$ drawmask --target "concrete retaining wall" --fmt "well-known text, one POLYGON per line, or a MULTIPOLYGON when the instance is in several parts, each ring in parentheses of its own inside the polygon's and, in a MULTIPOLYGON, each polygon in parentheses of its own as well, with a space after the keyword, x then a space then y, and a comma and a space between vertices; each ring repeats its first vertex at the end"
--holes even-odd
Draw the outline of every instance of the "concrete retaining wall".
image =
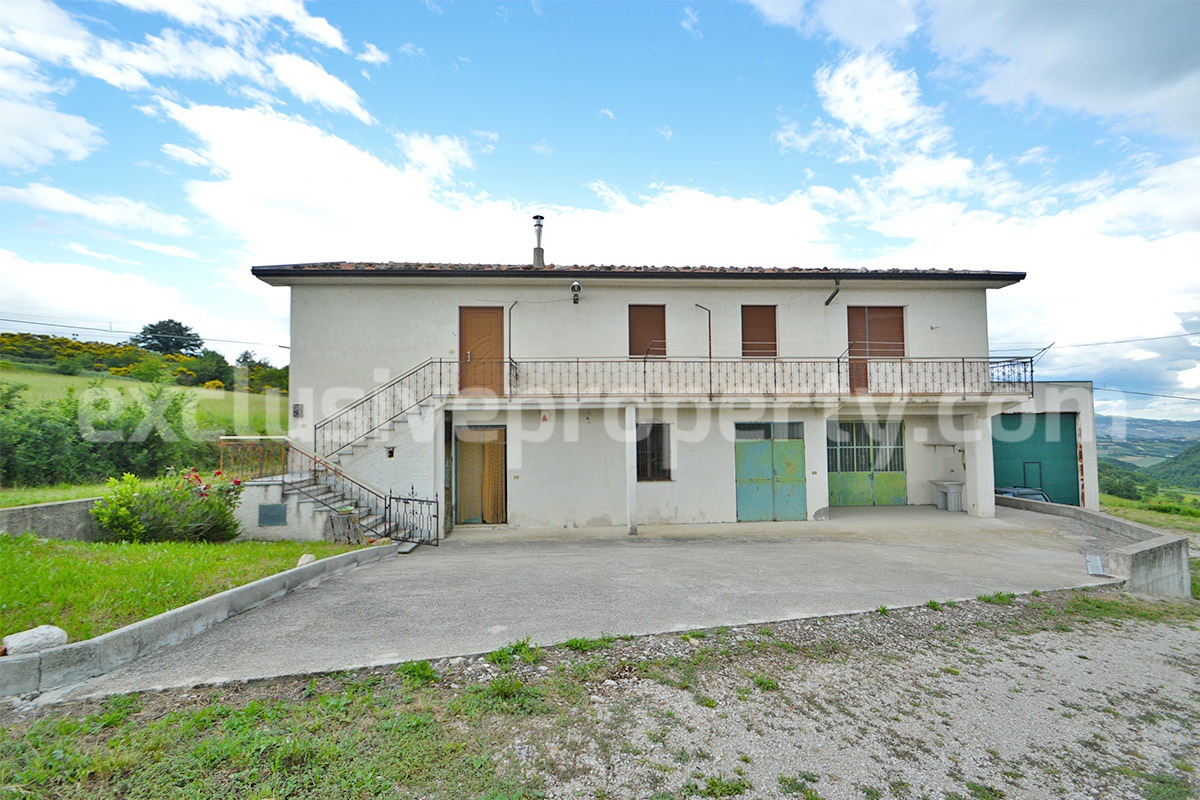
POLYGON ((17 536, 31 531, 42 538, 66 540, 97 541, 103 538, 93 521, 90 510, 97 500, 89 499, 37 504, 0 509, 0 534, 17 536))
POLYGON ((1154 528, 1078 507, 1002 496, 996 496, 997 505, 1070 518, 1094 525, 1129 540, 1131 544, 1111 549, 1108 554, 1110 569, 1117 575, 1126 579, 1126 588, 1134 592, 1168 597, 1191 598, 1188 538, 1184 536, 1165 534, 1154 528))
POLYGON ((176 643, 202 632, 218 622, 355 567, 396 556, 399 546, 391 544, 370 547, 323 559, 307 565, 291 569, 192 603, 91 639, 31 654, 0 658, 0 696, 34 694, 67 685, 108 672, 163 647, 176 643))

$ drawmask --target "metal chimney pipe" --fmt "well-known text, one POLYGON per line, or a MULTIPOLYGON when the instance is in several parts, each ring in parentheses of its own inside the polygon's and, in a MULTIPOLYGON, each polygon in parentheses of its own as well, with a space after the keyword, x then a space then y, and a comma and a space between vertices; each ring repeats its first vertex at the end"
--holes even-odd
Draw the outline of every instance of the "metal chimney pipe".
POLYGON ((533 267, 545 267, 544 255, 544 251, 542 247, 541 240, 544 216, 540 215, 533 216, 536 242, 533 257, 533 267))

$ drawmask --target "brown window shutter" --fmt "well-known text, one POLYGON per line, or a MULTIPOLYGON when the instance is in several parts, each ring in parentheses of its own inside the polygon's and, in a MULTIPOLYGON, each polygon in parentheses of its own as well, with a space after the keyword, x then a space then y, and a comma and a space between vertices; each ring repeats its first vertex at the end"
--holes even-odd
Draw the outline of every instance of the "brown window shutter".
POLYGON ((901 357, 905 356, 904 307, 869 307, 867 315, 869 355, 873 357, 901 357))
POLYGON ((629 305, 629 357, 666 357, 665 305, 629 305))
POLYGON ((741 309, 742 317, 742 353, 744 358, 774 358, 778 356, 776 306, 759 306, 743 305, 741 309))
POLYGON ((867 340, 867 307, 849 306, 847 310, 848 314, 848 354, 852 357, 864 357, 868 355, 867 340))

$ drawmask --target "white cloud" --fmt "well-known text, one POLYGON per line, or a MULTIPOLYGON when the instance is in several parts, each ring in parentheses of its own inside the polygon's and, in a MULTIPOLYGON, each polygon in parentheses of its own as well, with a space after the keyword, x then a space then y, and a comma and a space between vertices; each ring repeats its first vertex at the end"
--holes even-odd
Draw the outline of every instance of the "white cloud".
POLYGON ((815 85, 826 110, 832 117, 877 139, 912 136, 914 131, 930 124, 936 114, 920 102, 920 90, 915 72, 897 70, 884 55, 864 54, 843 60, 835 66, 823 67, 816 72, 815 85))
POLYGON ((135 240, 126 240, 127 244, 152 252, 171 257, 192 260, 201 260, 200 256, 194 252, 181 246, 148 242, 135 240))
POLYGON ((1078 3, 1066 2, 993 2, 989 0, 931 0, 929 30, 932 44, 944 57, 977 66, 982 76, 981 91, 989 100, 1000 103, 1038 100, 1056 106, 1125 119, 1143 119, 1164 132, 1200 139, 1200 48, 1196 48, 1195 31, 1200 29, 1200 4, 1186 1, 1078 3))
POLYGON ((206 80, 219 83, 238 76, 261 84, 265 79, 265 67, 256 59, 251 59, 231 47, 214 45, 181 36, 177 31, 166 29, 158 36, 146 34, 144 42, 130 44, 107 41, 96 41, 95 54, 80 64, 82 70, 124 89, 140 89, 149 86, 148 77, 166 77, 206 80))
POLYGON ((743 0, 758 10, 766 22, 777 25, 792 27, 803 30, 805 26, 805 0, 743 0))
MULTIPOLYGON (((382 160, 302 120, 263 109, 227 109, 209 106, 172 106, 167 113, 198 139, 195 149, 214 164, 214 179, 186 184, 193 207, 245 243, 247 264, 341 259, 518 262, 529 259, 530 240, 527 219, 532 213, 546 213, 553 236, 550 258, 557 263, 705 263, 801 265, 832 262, 836 249, 826 241, 827 218, 814 210, 812 201, 801 193, 774 201, 723 196, 681 187, 661 187, 644 196, 626 197, 616 190, 594 187, 606 204, 604 209, 524 207, 512 201, 449 193, 425 171, 382 160), (763 232, 749 239, 727 233, 740 228, 763 232), (302 160, 306 170, 294 169, 302 160)), ((441 163, 427 158, 433 172, 437 173, 441 163)))
POLYGON ((918 29, 918 20, 912 3, 905 0, 820 0, 815 5, 815 15, 821 26, 833 36, 846 44, 864 51, 872 50, 882 45, 890 45, 903 41, 918 29))
POLYGON ((1179 372, 1177 376, 1178 382, 1181 387, 1191 390, 1200 389, 1200 365, 1196 365, 1198 366, 1179 372))
POLYGON ((372 43, 367 42, 362 53, 356 56, 357 60, 376 65, 387 64, 390 60, 390 56, 372 43))
POLYGON ((425 57, 426 53, 424 49, 412 42, 407 42, 399 47, 398 51, 407 58, 421 57, 425 57))
POLYGON ((1019 165, 1026 165, 1031 164, 1044 165, 1054 160, 1048 156, 1049 147, 1044 145, 1032 147, 1023 152, 1016 160, 1019 165))
POLYGON ((674 134, 669 125, 664 125, 661 127, 657 127, 651 126, 651 128, 668 142, 673 141, 674 134))
POLYGON ((23 54, 0 47, 0 95, 15 98, 28 98, 49 93, 55 89, 39 72, 35 62, 23 54))
POLYGON ((38 104, 0 99, 0 166, 19 168, 30 168, 49 163, 60 155, 70 160, 81 160, 103 144, 104 140, 98 128, 82 117, 65 113, 38 104))
POLYGON ((98 260, 129 265, 137 265, 141 262, 124 258, 110 254, 101 253, 90 249, 80 243, 72 242, 64 243, 61 246, 74 253, 98 260))
POLYGON ((615 120, 615 115, 613 111, 608 108, 602 108, 598 111, 598 115, 605 118, 609 120, 615 120))
POLYGON ((267 57, 266 61, 271 67, 276 78, 294 95, 305 102, 315 103, 330 110, 347 113, 368 124, 372 124, 374 120, 364 107, 360 97, 349 85, 327 72, 319 64, 292 54, 282 53, 267 57))
POLYGON ((18 202, 50 212, 77 215, 103 225, 120 228, 143 229, 166 235, 180 236, 188 234, 191 228, 182 216, 163 213, 141 202, 122 197, 107 196, 83 197, 42 183, 33 183, 22 188, 10 186, 0 186, 0 201, 18 202))
POLYGON ((547 158, 553 157, 553 148, 548 144, 547 140, 543 138, 543 139, 531 146, 530 149, 534 152, 547 158))
POLYGON ((281 20, 289 24, 295 32, 323 46, 345 51, 347 48, 342 34, 324 18, 311 16, 305 8, 303 0, 114 0, 127 7, 139 11, 167 15, 188 26, 207 29, 231 41, 239 40, 256 27, 275 20, 281 20))
POLYGON ((477 143, 475 148, 478 153, 486 155, 494 152, 500 139, 500 134, 494 131, 476 130, 471 134, 477 143))
POLYGON ((851 47, 863 51, 870 51, 881 46, 899 44, 919 28, 919 21, 913 3, 908 0, 816 0, 810 3, 803 0, 743 0, 757 9, 767 23, 792 28, 806 35, 817 35, 823 32, 851 47))
POLYGON ((438 181, 445 181, 450 179, 457 168, 471 169, 474 167, 466 142, 460 138, 442 135, 436 136, 416 133, 412 134, 399 133, 396 137, 406 159, 417 171, 438 181))
POLYGON ((160 148, 162 153, 172 159, 191 166, 204 167, 209 166, 209 162, 200 154, 191 149, 170 143, 165 143, 160 148))
POLYGON ((697 11, 690 6, 683 7, 683 18, 681 22, 681 27, 695 38, 699 39, 704 37, 699 29, 699 16, 697 11))
POLYGON ((975 164, 969 159, 951 155, 934 157, 918 154, 901 160, 886 177, 885 182, 887 186, 914 197, 928 195, 944 191, 968 189, 971 185, 975 164))

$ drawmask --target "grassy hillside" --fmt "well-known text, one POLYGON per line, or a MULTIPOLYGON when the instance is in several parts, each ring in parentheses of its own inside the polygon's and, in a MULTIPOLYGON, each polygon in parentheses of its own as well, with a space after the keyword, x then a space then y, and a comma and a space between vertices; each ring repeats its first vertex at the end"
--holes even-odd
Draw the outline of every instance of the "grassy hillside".
POLYGON ((1156 465, 1141 470, 1142 474, 1154 478, 1162 483, 1189 489, 1200 490, 1200 443, 1197 443, 1170 459, 1156 465))
MULTIPOLYGON (((186 394, 195 400, 195 410, 199 421, 207 427, 215 427, 240 435, 268 434, 273 435, 285 435, 287 428, 287 398, 277 395, 257 394, 188 387, 168 386, 169 390, 186 394)), ((133 395, 150 385, 134 379, 87 373, 75 376, 56 374, 5 361, 0 363, 0 381, 8 383, 20 383, 28 386, 24 396, 33 403, 61 398, 71 389, 81 392, 98 383, 105 390, 125 390, 133 395)))

